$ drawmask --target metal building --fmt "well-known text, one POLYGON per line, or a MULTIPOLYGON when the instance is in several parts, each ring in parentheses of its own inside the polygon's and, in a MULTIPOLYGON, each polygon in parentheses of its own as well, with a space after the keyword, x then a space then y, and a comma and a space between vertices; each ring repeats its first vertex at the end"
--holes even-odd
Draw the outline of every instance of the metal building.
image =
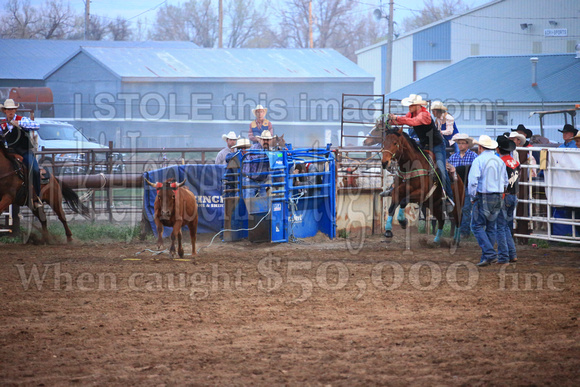
POLYGON ((351 61, 332 49, 202 49, 186 42, 83 42, 0 40, 0 50, 8 52, 18 49, 23 52, 22 58, 10 63, 0 63, 1 86, 44 86, 51 89, 54 97, 54 116, 62 120, 71 122, 104 145, 113 140, 116 147, 219 147, 223 145, 221 134, 231 131, 247 136, 250 123, 254 118, 252 111, 259 103, 269 109, 266 117, 273 122, 275 134, 284 134, 286 141, 298 146, 314 146, 329 143, 338 144, 342 93, 372 94, 374 78, 351 61))
MULTIPOLYGON (((556 110, 573 108, 580 103, 580 57, 573 54, 543 54, 545 55, 489 56, 469 57, 450 66, 387 95, 387 98, 401 99, 413 93, 420 94, 426 99, 443 101, 449 112, 455 119, 460 131, 475 136, 486 134, 493 136, 522 124, 540 135, 538 117, 529 115, 534 111, 556 110)), ((545 116, 543 135, 555 142, 562 142, 562 135, 557 130, 562 128, 564 123, 562 115, 545 116)))
MULTIPOLYGON (((470 56, 487 55, 518 55, 560 53, 573 53, 580 40, 580 1, 576 0, 547 1, 543 0, 495 0, 462 14, 450 17, 403 35, 393 41, 393 56, 391 72, 391 91, 397 90, 470 56)), ((374 93, 379 94, 384 93, 384 75, 388 71, 386 61, 387 43, 384 41, 357 51, 357 61, 360 66, 375 77, 374 93)))

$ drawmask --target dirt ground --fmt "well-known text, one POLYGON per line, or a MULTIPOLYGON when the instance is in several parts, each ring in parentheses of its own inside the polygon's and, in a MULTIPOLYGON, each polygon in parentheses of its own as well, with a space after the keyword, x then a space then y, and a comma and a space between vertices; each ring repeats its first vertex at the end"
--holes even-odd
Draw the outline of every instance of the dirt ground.
MULTIPOLYGON (((389 243, 377 235, 362 241, 338 239, 333 242, 322 236, 287 244, 215 243, 193 258, 172 261, 167 254, 153 255, 154 243, 74 243, 70 245, 0 245, 0 385, 301 385, 580 385, 580 249, 571 247, 532 248, 519 246, 519 261, 516 265, 475 268, 480 253, 475 242, 465 242, 457 252, 432 246, 425 236, 414 236, 408 252, 402 232, 389 243)), ((210 238, 203 236, 197 247, 207 246, 210 238)))

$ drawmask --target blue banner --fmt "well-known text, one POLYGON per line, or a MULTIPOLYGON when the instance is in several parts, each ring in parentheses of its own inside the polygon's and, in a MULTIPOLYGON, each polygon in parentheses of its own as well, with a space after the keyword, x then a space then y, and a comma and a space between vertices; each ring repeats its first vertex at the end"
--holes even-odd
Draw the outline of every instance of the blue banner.
MULTIPOLYGON (((222 230, 224 218, 224 208, 223 199, 221 194, 222 184, 222 178, 224 173, 225 167, 221 165, 207 164, 201 164, 197 165, 188 165, 174 166, 147 172, 144 173, 144 177, 152 183, 163 182, 170 178, 175 178, 176 181, 180 182, 186 179, 186 186, 193 192, 196 197, 198 205, 198 233, 216 233, 222 230)), ((144 181, 144 205, 145 213, 156 236, 157 232, 154 220, 154 203, 156 196, 156 190, 144 181)), ((164 227, 163 237, 167 237, 172 233, 172 228, 168 227, 164 227)))

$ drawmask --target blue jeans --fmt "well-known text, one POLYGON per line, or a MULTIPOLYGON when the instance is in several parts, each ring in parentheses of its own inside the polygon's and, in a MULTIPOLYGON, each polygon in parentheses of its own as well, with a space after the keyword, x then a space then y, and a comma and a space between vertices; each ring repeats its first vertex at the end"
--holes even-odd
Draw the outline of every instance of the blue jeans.
POLYGON ((498 193, 485 194, 477 193, 476 199, 473 205, 471 223, 471 229, 478 243, 482 250, 482 253, 480 262, 491 261, 499 257, 494 247, 497 237, 497 231, 496 229, 498 216, 503 206, 502 194, 498 193))
POLYGON ((39 166, 33 152, 26 152, 28 153, 22 154, 23 158, 23 164, 27 167, 29 174, 29 181, 32 180, 34 191, 39 198, 40 196, 40 190, 41 186, 40 181, 40 173, 39 166))
POLYGON ((462 218, 460 228, 460 232, 462 235, 469 236, 471 233, 470 225, 471 221, 472 206, 471 197, 468 192, 467 187, 465 190, 465 198, 464 205, 462 209, 462 218))
POLYGON ((513 226, 514 214, 518 201, 516 195, 511 194, 507 194, 504 199, 504 205, 497 218, 497 237, 498 257, 498 261, 502 263, 506 263, 517 257, 516 248, 514 240, 511 233, 513 226))
POLYGON ((449 178, 446 167, 446 152, 445 145, 446 144, 442 143, 433 147, 431 151, 435 154, 436 160, 436 165, 440 172, 440 177, 443 184, 444 189, 450 199, 453 199, 453 193, 451 187, 449 178))

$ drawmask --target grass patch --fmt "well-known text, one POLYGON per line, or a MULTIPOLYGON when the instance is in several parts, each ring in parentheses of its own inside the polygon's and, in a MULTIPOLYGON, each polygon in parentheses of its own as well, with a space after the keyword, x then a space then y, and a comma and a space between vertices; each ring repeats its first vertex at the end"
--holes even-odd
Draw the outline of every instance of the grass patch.
MULTIPOLYGON (((81 241, 91 241, 106 240, 130 242, 133 240, 138 240, 140 232, 140 225, 131 226, 129 225, 120 225, 105 223, 79 223, 77 224, 69 224, 74 239, 81 241)), ((64 230, 61 224, 51 224, 48 228, 51 235, 61 236, 66 239, 64 230)))

